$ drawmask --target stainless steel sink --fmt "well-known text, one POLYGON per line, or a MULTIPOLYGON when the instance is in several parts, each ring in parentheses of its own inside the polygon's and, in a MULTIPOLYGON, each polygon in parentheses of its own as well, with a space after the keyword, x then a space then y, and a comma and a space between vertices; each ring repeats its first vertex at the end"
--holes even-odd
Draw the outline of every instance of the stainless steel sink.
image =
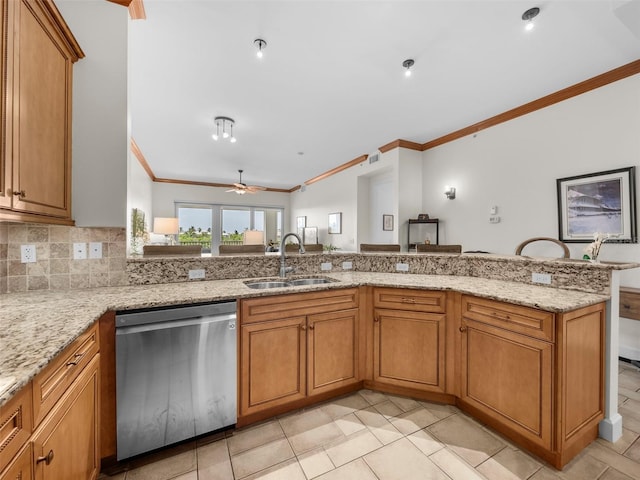
POLYGON ((266 289, 273 288, 286 287, 291 286, 289 282, 281 281, 259 281, 255 282, 244 283, 250 288, 255 289, 266 289))
POLYGON ((292 286, 309 285, 322 284, 329 283, 332 281, 326 278, 300 278, 302 279, 297 279, 289 281, 289 282, 292 286))
POLYGON ((267 280, 249 281, 245 282, 246 286, 253 289, 264 289, 288 287, 324 284, 333 282, 334 280, 328 278, 318 277, 313 277, 311 278, 303 278, 288 280, 267 280))

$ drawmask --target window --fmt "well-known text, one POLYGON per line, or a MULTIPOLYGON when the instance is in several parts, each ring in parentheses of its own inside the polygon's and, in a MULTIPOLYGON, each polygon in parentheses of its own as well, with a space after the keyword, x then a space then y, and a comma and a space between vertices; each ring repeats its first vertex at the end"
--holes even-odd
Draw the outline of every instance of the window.
POLYGON ((257 230, 265 232, 264 238, 266 243, 279 243, 282 236, 284 208, 280 207, 267 207, 212 204, 189 204, 176 202, 176 209, 180 227, 179 244, 202 244, 203 253, 217 253, 219 244, 234 245, 243 243, 243 233, 247 230, 257 230))

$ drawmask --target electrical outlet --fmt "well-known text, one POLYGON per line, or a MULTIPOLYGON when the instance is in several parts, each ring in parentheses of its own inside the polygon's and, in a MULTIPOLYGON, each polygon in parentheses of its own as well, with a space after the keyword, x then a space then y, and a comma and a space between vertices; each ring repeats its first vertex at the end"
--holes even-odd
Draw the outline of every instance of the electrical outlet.
POLYGON ((21 263, 36 263, 36 249, 35 245, 21 245, 21 263))
POLYGON ((193 269, 189 270, 189 280, 200 279, 204 279, 205 277, 205 270, 203 269, 193 269))
POLYGON ((535 283, 545 284, 550 285, 551 283, 551 274, 539 273, 532 273, 532 282, 535 283))
POLYGON ((352 262, 348 261, 349 262, 343 262, 342 265, 342 269, 345 270, 351 270, 353 267, 352 262))
POLYGON ((94 259, 101 259, 102 257, 102 242, 91 242, 89 245, 89 258, 94 259))
POLYGON ((332 263, 328 262, 325 262, 321 263, 321 270, 324 271, 330 271, 332 268, 332 263))
POLYGON ((396 265, 396 269, 397 271, 408 272, 409 270, 409 265, 406 263, 397 263, 396 265))
POLYGON ((74 243, 73 246, 73 256, 74 260, 79 260, 88 258, 87 257, 87 244, 83 242, 81 243, 74 243))

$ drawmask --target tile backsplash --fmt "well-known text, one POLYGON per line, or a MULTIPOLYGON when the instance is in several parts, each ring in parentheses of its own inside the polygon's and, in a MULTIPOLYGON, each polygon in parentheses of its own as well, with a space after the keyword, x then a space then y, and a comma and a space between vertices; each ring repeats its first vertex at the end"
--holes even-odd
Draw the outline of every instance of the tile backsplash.
POLYGON ((34 224, 0 223, 0 294, 40 290, 66 290, 105 286, 119 286, 128 284, 126 273, 126 234, 124 228, 84 227, 76 227, 34 224), (88 252, 90 242, 100 242, 102 246, 102 258, 73 260, 73 243, 85 243, 88 252), (21 263, 21 245, 34 245, 36 250, 36 263, 21 263))

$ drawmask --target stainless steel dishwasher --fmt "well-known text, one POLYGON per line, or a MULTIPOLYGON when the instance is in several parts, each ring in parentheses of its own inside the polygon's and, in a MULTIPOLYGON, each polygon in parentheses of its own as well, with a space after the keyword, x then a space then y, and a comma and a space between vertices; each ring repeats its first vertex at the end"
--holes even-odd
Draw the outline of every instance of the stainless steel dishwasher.
POLYGON ((116 395, 117 417, 117 459, 121 460, 228 426, 236 424, 236 301, 221 303, 121 312, 116 315, 116 395))

